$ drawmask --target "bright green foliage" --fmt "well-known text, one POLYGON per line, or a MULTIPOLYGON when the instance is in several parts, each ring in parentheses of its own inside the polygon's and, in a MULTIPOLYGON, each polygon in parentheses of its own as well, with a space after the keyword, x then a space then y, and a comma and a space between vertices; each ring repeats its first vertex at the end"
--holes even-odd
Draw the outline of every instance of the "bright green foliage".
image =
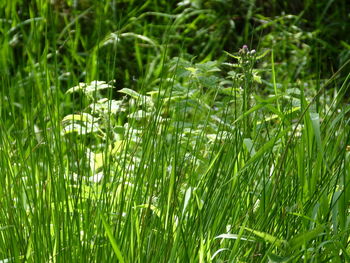
POLYGON ((266 1, 131 1, 89 1, 26 1, 1 1, 0 93, 0 262, 301 262, 350 262, 349 230, 350 176, 350 132, 348 96, 349 80, 349 44, 347 35, 333 47, 330 42, 334 36, 340 37, 349 24, 343 17, 346 5, 336 1, 299 1, 295 3, 272 1, 269 7, 266 1), (325 60, 330 54, 336 70, 325 60), (321 21, 330 19, 337 25, 326 25, 321 21), (251 40, 249 47, 242 44, 251 40))

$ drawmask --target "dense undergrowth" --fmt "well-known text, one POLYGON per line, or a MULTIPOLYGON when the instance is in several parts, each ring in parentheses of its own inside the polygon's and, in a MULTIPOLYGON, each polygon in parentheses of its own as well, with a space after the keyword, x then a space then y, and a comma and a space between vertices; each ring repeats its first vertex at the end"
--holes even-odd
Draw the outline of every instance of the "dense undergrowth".
POLYGON ((16 1, 0 2, 1 57, 0 66, 0 262, 334 262, 350 262, 349 229, 350 172, 349 79, 350 38, 346 33, 349 29, 349 4, 345 1, 136 1, 129 0, 113 1, 39 1, 16 1))

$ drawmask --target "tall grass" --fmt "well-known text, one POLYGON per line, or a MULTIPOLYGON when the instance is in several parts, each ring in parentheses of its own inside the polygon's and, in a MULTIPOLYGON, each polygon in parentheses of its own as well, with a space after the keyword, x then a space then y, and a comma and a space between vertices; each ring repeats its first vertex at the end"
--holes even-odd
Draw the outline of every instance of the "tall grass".
MULTIPOLYGON (((327 32, 319 22, 325 13, 316 13, 316 21, 309 17, 312 1, 305 1, 300 13, 281 15, 276 1, 271 5, 270 16, 254 8, 254 1, 245 1, 242 9, 235 14, 232 1, 191 1, 180 5, 169 1, 68 1, 13 1, 1 3, 1 25, 0 152, 0 262, 349 262, 350 133, 347 91, 349 86, 348 59, 335 60, 336 70, 332 73, 317 49, 323 44, 329 54, 333 54, 327 38, 321 38, 316 29, 327 32), (258 51, 242 45, 251 39, 258 51), (319 27, 309 32, 303 23, 319 27)), ((336 10, 334 21, 342 21, 344 5, 329 2, 326 7, 336 10)), ((336 46, 337 52, 346 55, 349 50, 336 46)))

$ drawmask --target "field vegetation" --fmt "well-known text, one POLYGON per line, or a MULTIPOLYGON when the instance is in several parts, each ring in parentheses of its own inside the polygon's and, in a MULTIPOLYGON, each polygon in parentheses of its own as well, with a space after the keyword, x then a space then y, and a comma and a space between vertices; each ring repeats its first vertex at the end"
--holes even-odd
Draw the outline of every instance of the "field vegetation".
POLYGON ((230 0, 137 1, 131 0, 2 0, 0 4, 0 263, 17 262, 342 262, 350 262, 350 106, 349 102, 350 64, 350 4, 344 0, 333 1, 301 0, 296 1, 230 0))

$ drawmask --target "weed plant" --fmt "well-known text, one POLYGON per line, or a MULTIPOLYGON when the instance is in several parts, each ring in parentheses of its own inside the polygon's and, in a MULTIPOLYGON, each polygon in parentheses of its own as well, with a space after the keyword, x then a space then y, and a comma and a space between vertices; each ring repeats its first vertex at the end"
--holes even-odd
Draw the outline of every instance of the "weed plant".
POLYGON ((331 17, 335 24, 344 21, 343 28, 331 33, 338 38, 349 25, 344 18, 347 4, 335 1, 318 2, 312 17, 313 1, 285 2, 279 6, 275 0, 268 6, 260 1, 242 1, 236 11, 233 1, 40 1, 1 1, 0 99, 0 262, 309 262, 350 262, 349 232, 350 166, 350 140, 348 92, 349 84, 349 39, 343 38, 337 46, 331 47, 328 32, 335 28, 321 23, 327 9, 336 12, 331 17), (332 56, 333 73, 321 52, 322 46, 332 56))

